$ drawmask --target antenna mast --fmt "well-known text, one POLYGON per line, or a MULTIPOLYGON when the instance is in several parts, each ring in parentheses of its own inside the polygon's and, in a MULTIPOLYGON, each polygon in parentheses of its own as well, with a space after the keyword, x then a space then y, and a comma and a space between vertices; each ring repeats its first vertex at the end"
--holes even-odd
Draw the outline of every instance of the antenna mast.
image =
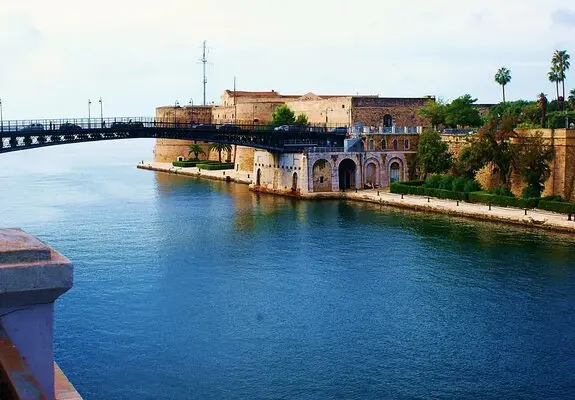
POLYGON ((206 57, 206 42, 204 39, 203 46, 203 52, 202 59, 200 60, 203 64, 203 104, 205 107, 206 103, 206 86, 207 82, 206 71, 206 65, 208 61, 206 57))

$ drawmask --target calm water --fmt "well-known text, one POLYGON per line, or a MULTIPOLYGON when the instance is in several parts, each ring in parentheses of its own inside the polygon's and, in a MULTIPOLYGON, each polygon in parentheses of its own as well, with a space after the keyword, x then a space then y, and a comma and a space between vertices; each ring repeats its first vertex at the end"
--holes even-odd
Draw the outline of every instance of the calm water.
POLYGON ((56 358, 85 399, 284 399, 573 398, 575 394, 575 242, 571 237, 399 211, 342 202, 304 202, 252 194, 245 186, 181 178, 135 169, 138 160, 151 158, 151 140, 80 144, 0 155, 1 227, 20 226, 58 249, 75 263, 75 287, 56 303, 56 358))

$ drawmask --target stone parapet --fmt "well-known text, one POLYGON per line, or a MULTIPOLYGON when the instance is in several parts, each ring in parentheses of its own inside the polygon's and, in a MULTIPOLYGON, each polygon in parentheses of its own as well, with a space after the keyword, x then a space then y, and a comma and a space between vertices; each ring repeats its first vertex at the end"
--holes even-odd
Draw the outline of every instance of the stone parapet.
MULTIPOLYGON (((55 399, 55 375, 53 349, 53 319, 54 301, 73 286, 73 267, 69 260, 37 239, 18 229, 0 229, 0 327, 4 336, 19 354, 36 382, 41 393, 47 399, 55 399)), ((16 376, 19 371, 4 371, 8 377, 16 376)))

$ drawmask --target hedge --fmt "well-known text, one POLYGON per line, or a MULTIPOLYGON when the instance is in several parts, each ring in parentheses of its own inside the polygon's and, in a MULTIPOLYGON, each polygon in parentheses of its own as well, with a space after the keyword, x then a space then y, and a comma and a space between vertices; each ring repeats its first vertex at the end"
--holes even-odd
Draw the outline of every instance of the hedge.
POLYGON ((508 207, 525 208, 536 208, 540 199, 539 198, 519 199, 514 197, 508 196, 503 196, 491 194, 484 192, 470 192, 467 199, 471 202, 489 204, 496 206, 508 207))
POLYGON ((234 167, 234 163, 210 163, 208 164, 199 164, 195 165, 200 169, 211 170, 220 170, 233 169, 234 167))
POLYGON ((560 213, 571 214, 575 214, 575 203, 571 203, 554 201, 540 200, 539 203, 538 208, 554 212, 560 213))
POLYGON ((197 161, 175 161, 171 163, 173 164, 172 165, 176 167, 182 167, 184 168, 195 167, 197 163, 197 161))
POLYGON ((431 188, 427 188, 422 186, 407 185, 404 183, 396 183, 398 182, 390 184, 390 190, 392 193, 417 195, 426 196, 436 197, 444 199, 463 200, 467 200, 467 194, 462 192, 456 192, 448 190, 431 188))

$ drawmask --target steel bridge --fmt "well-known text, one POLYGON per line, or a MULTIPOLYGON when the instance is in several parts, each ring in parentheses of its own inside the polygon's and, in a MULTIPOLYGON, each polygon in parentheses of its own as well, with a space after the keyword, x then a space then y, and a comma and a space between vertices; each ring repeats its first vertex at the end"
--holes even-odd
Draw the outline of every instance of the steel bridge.
POLYGON ((16 151, 63 144, 122 139, 145 138, 190 140, 202 142, 212 142, 251 147, 277 152, 297 152, 316 147, 342 147, 348 129, 344 127, 309 126, 305 127, 283 126, 276 129, 261 125, 209 124, 191 124, 173 120, 169 121, 152 118, 130 117, 115 118, 79 119, 13 120, 0 121, 0 153, 16 151))

